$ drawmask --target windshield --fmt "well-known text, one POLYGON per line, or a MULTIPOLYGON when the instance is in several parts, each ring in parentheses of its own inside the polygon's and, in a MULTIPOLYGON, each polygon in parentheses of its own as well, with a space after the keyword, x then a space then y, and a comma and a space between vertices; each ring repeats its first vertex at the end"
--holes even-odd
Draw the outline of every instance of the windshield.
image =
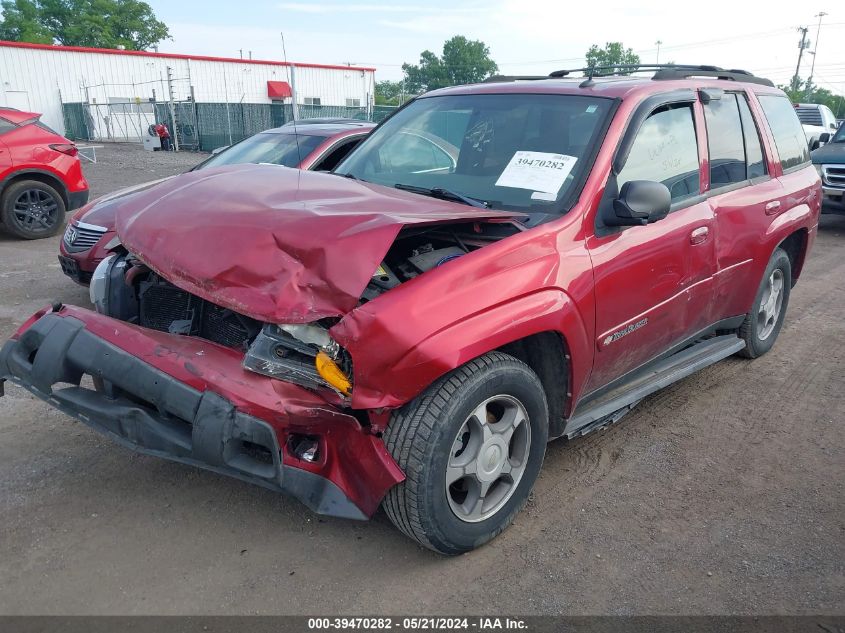
POLYGON ((442 194, 446 192, 473 199, 490 208, 547 213, 557 208, 566 196, 577 193, 590 168, 591 148, 595 147, 613 101, 609 99, 583 96, 536 94, 471 94, 420 98, 398 112, 365 140, 334 172, 383 185, 442 194))
POLYGON ((295 168, 319 145, 326 139, 321 136, 299 135, 299 142, 297 148, 297 136, 293 134, 273 132, 264 132, 252 136, 213 156, 196 168, 203 169, 235 164, 260 163, 270 163, 295 168))
POLYGON ((830 142, 838 143, 840 142, 845 143, 845 123, 840 125, 838 130, 832 138, 830 142))

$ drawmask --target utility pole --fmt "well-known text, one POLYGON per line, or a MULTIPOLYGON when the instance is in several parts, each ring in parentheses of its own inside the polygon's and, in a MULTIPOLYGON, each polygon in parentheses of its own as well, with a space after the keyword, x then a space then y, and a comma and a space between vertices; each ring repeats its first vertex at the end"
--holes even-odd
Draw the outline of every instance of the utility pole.
POLYGON ((657 47, 656 62, 656 64, 659 64, 659 60, 660 48, 663 42, 661 40, 657 40, 655 43, 657 47))
POLYGON ((798 31, 802 34, 801 40, 799 43, 799 55, 795 74, 792 81, 792 91, 797 91, 800 84, 800 77, 799 75, 801 62, 804 49, 808 48, 809 44, 807 38, 808 27, 798 27, 798 31))
POLYGON ((811 65, 811 71, 806 87, 805 97, 809 99, 812 86, 812 82, 814 71, 814 67, 817 55, 820 30, 822 18, 828 14, 823 11, 813 17, 818 17, 817 34, 815 44, 815 50, 811 52, 813 59, 811 65))
POLYGON ((173 68, 169 66, 166 67, 168 89, 170 116, 171 114, 172 136, 174 144, 174 150, 179 152, 179 140, 178 123, 176 114, 175 97, 175 92, 173 82, 173 68))

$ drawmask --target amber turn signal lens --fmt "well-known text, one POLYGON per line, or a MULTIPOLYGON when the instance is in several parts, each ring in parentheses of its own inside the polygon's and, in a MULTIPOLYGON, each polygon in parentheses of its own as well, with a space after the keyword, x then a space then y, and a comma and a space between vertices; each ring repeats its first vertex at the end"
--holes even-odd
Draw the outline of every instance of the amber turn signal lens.
POLYGON ((326 353, 321 351, 316 356, 315 363, 317 371, 324 380, 343 394, 347 396, 351 394, 351 382, 347 376, 331 358, 326 353))

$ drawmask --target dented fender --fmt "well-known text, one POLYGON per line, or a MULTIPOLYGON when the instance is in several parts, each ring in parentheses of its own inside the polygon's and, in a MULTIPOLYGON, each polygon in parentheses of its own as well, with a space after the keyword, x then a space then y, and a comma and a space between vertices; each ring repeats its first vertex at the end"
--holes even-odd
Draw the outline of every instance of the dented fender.
POLYGON ((331 334, 353 357, 354 386, 351 405, 358 410, 400 406, 416 396, 439 377, 470 360, 519 339, 546 331, 562 334, 570 352, 570 385, 573 393, 580 392, 592 365, 592 318, 583 316, 578 301, 563 286, 571 286, 577 291, 589 284, 589 269, 574 262, 571 268, 561 270, 557 239, 552 230, 544 234, 543 229, 514 236, 468 254, 424 274, 357 308, 331 329, 331 334))
POLYGON ((357 313, 353 326, 364 339, 368 334, 378 332, 379 352, 377 357, 367 352, 354 342, 346 341, 355 363, 355 385, 352 401, 353 408, 398 407, 415 397, 440 376, 483 354, 530 335, 551 331, 561 334, 572 351, 570 369, 571 384, 583 384, 583 376, 587 375, 592 359, 584 323, 571 299, 561 289, 546 289, 493 307, 451 325, 410 344, 407 336, 395 329, 387 328, 373 315, 357 313), (392 357, 385 365, 379 360, 385 356, 392 357))

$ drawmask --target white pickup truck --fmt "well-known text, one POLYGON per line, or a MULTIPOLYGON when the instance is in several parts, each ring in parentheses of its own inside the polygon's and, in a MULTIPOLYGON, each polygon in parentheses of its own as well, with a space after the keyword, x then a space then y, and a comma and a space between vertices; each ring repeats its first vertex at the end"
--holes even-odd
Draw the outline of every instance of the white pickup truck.
POLYGON ((799 103, 795 105, 796 112, 804 130, 808 145, 810 150, 816 150, 820 145, 820 135, 826 133, 832 135, 837 131, 838 127, 837 120, 830 108, 822 104, 799 103))

